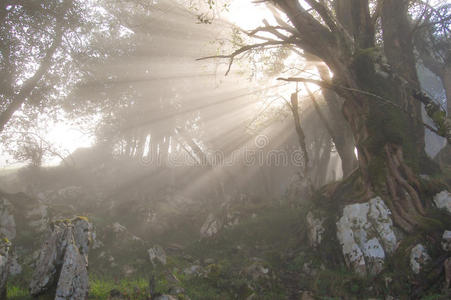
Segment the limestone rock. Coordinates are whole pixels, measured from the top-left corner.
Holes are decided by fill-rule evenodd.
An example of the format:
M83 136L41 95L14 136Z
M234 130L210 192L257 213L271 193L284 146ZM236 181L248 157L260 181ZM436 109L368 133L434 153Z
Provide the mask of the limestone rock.
M16 226L15 219L13 213L13 207L10 201L2 197L1 199L0 197L0 235L7 238L9 240L13 240L16 236Z
M87 299L89 287L89 281L87 268L85 259L78 249L76 243L71 243L66 248L63 265L61 271L57 286L55 300L69 300Z
M36 202L36 205L26 212L26 218L28 221L28 225L33 228L39 232L43 232L47 229L48 223L48 207L39 202Z
M166 265L167 260L166 258L166 254L164 250L161 246L157 245L153 247L149 249L148 248L148 253L151 263L154 265L158 262L162 264L162 265Z
M30 292L34 297L44 293L56 284L55 300L80 300L87 299L88 289L88 283L87 260L91 236L91 226L86 218L80 217L70 220L58 221L52 224L52 231L42 247L30 285Z
M321 244L325 230L323 224L325 220L324 218L316 218L313 214L312 212L309 212L306 217L307 224L308 230L307 228L307 233L309 241L311 247L317 248Z
M55 280L57 268L58 265L61 265L65 246L63 246L63 238L65 235L65 229L56 225L53 231L45 242L41 249L34 273L33 274L30 284L30 291L31 295L38 295L44 292L51 287Z
M451 251L451 231L447 230L443 232L441 244L443 250L446 251Z
M248 276L248 277L254 281L256 281L260 279L269 278L270 273L270 269L263 263L263 261L257 259L251 264L243 270L243 273Z
M431 260L431 259L425 248L422 244L418 244L413 248L412 248L410 256L410 265L412 270L415 274L419 274L420 273L422 268L425 264Z
M204 271L201 266L197 265L192 265L192 266L185 268L183 271L184 274L190 276L201 276L204 272Z
M217 234L222 227L222 222L216 218L215 218L214 214L210 213L207 218L203 225L201 227L200 231L201 237L211 237Z
M118 233L125 232L127 231L126 227L117 222L116 222L112 225L113 231L113 232Z
M10 257L10 250L11 244L8 239L4 238L0 238L0 299L6 299L6 286L9 273Z
M9 275L10 275L14 276L20 274L22 271L22 266L18 263L17 258L17 256L14 252L11 256L11 258L9 268Z
M12 241L14 241L21 232L16 232L16 224L21 224L21 231L31 233L32 238L39 238L39 234L43 233L47 229L48 223L48 215L47 206L46 206L36 199L28 196L23 193L9 194L0 191L0 234ZM27 242L30 242L29 237Z
M451 212L451 193L449 193L449 192L445 190L439 193L434 196L433 200L435 204L438 208L447 210L450 214Z
M393 230L393 222L391 218L391 212L380 197L376 197L365 203L352 204L345 207L343 211L343 215L337 223L337 237L342 247L343 254L348 267L352 268L357 274L364 276L368 273L374 275L379 273L383 268L386 255L394 252L396 248L397 240Z

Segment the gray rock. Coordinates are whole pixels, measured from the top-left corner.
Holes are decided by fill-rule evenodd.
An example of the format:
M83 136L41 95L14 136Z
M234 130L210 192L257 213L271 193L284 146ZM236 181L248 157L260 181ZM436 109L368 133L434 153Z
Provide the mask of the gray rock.
M16 232L16 224L21 224L21 230L29 234L26 238L28 242L32 242L31 240L40 238L40 234L46 230L48 225L48 215L46 206L36 199L28 196L23 193L9 194L0 191L0 236L7 237L10 241L14 241L21 232Z
M0 299L6 299L6 286L9 273L10 259L10 250L11 244L8 239L4 238L0 238Z
M393 224L390 211L380 197L376 197L365 203L359 203L346 206L343 211L343 215L337 223L337 235L338 239L341 244L344 257L348 267L352 268L357 274L364 276L368 273L374 275L379 273L383 268L386 255L395 252L397 241L393 228Z
M87 264L89 248L90 248L91 241L93 237L93 228L91 223L89 223L87 219L83 217L77 217L72 221L73 225L73 232L74 240L75 244L79 247L79 251L86 261L86 265Z
M162 264L162 265L166 265L167 261L166 254L164 250L161 246L157 245L153 247L149 249L148 248L148 252L149 258L152 264L154 265L158 262Z
M14 252L11 257L9 268L9 275L13 276L18 275L22 272L22 266L18 263L17 259L17 256Z
M310 246L315 248L319 247L323 239L323 236L325 232L325 229L323 225L325 218L323 218L315 217L312 212L309 212L306 217L307 227L307 233L309 241Z
M117 233L126 232L127 232L127 231L126 227L117 222L115 222L112 226L113 232Z
M443 232L441 244L443 250L446 251L451 251L451 231L447 230Z
M244 273L254 281L264 278L269 278L270 270L269 268L265 266L263 262L259 260L257 260L250 265L244 269Z
M203 225L201 227L200 231L201 237L205 238L215 236L223 226L222 222L219 219L215 218L214 214L210 213L207 218Z
M209 265L214 263L215 261L215 260L211 258L208 258L204 260L204 264Z
M88 290L89 288L88 283L87 260L92 226L89 223L86 218L80 217L71 220L57 221L52 226L52 231L42 247L32 278L30 285L30 292L34 297L44 293L56 284L55 300L80 300L87 299Z
M410 265L412 270L415 274L419 274L420 273L423 266L428 263L431 259L425 248L422 244L417 244L416 246L412 248L410 256Z
M14 240L16 236L16 226L15 219L13 213L13 207L10 201L4 198L0 198L0 236L6 237L9 240Z
M436 206L441 209L444 209L450 213L451 213L451 193L450 193L446 190L443 191L437 194L433 197L433 200Z
M190 276L199 276L203 274L204 273L202 267L199 265L192 265L192 266L185 268L183 271L184 274Z
M54 282L56 278L57 266L62 264L62 260L65 247L63 244L63 237L67 235L65 231L69 229L58 226L55 226L52 232L45 242L41 249L31 281L29 286L31 295L36 296L48 290Z
M87 299L89 288L89 280L85 257L80 252L75 243L70 243L66 248L64 257L64 261L59 278L57 286L55 300L76 300Z

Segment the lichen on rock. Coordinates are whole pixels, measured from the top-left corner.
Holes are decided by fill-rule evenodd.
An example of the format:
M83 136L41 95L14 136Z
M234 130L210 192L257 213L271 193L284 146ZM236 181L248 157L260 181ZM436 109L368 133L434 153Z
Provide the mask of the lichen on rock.
M41 249L34 273L30 285L30 292L32 296L37 296L46 292L56 285L56 290L55 299L62 300L81 300L87 298L89 286L88 281L87 261L92 227L86 219L82 218L77 218L70 220L56 221L51 225L52 230L50 234Z

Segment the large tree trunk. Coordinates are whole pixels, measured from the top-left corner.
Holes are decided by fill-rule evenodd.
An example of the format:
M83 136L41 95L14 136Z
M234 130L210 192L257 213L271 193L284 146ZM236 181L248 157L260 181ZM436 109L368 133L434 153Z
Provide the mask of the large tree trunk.
M415 173L420 170L420 160L425 158L424 145L424 130L421 120L421 103L414 98L414 90L419 88L411 39L409 38L410 28L407 12L408 1L384 0L382 10L384 53L392 70L383 73L379 71L382 65L375 52L374 40L369 43L374 30L368 29L370 23L368 11L358 6L349 7L353 16L352 31L356 44L353 57L347 59L336 55L334 59L328 58L328 65L334 74L334 83L339 93L346 99L343 110L354 136L358 152L359 168L361 178L360 197L357 201L370 198L377 194L383 196L387 204L391 208L395 222L406 231L412 231L420 216L424 214L424 206L420 199L420 187ZM354 1L343 1L349 4ZM360 15L359 19L354 15Z

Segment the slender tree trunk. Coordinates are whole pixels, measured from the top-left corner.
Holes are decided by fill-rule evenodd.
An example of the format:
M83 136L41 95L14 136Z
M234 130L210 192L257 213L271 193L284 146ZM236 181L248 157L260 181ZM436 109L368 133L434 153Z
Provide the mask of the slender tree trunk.
M305 135L300 122L298 103L298 93L296 92L291 94L291 104L290 108L292 112L293 119L296 132L298 136L299 143L304 155L304 175L308 175L309 165L309 156L307 150L305 139Z

